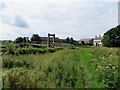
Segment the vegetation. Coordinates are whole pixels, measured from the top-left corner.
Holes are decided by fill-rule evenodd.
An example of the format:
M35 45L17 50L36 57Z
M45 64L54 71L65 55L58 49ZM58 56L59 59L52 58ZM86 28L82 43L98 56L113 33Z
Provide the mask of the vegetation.
M58 50L63 49L62 47L50 47L44 46L34 45L30 45L30 44L26 46L21 47L21 45L19 44L17 44L13 42L6 42L2 44L6 46L7 47L3 50L3 54L10 55L8 54L14 55L18 55L16 56L21 55L25 54L23 55L32 54L41 54L48 53L52 53Z
M117 48L91 47L87 47L83 46L85 47L78 47L61 50L52 53L38 54L40 53L25 55L18 55L20 56L12 55L8 54L8 55L3 54L3 84L4 88L118 88L119 86L120 81L120 77L118 74L118 59L120 55L120 54Z
M71 38L67 37L64 41L64 43L72 44L75 45L79 45L78 41L74 40L71 36Z
M23 38L21 37L19 37L15 39L16 44L17 43L19 43L23 42Z
M40 36L37 34L33 34L31 38L31 41L39 41L40 40Z
M102 42L103 42L104 46L111 47L120 47L120 25L119 25L116 27L111 29L104 34Z
M77 41L76 41L72 38L67 37L64 43L68 43L68 46L63 48L64 47L51 47L43 46L35 44L27 43L22 45L20 44L24 39L25 38L18 37L15 41L19 43L17 43L10 41L4 41L3 44L5 47L2 53L3 59L3 65L2 63L3 71L3 87L6 88L58 88L119 88L120 86L120 75L119 68L120 64L119 61L120 55L119 48L118 48L120 44L120 30L120 26L117 27L112 29L104 34L103 42L104 46L109 46L107 47L97 47L85 46L83 41L83 45L79 46ZM37 34L33 34L31 41L39 41L40 39L39 35Z

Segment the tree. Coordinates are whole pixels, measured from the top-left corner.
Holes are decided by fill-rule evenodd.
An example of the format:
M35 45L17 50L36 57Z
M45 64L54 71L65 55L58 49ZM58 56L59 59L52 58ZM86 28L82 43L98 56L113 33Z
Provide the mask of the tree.
M120 47L120 25L119 25L116 27L111 29L105 33L104 32L103 40L102 41L104 46L113 47Z
M69 37L67 37L64 42L67 43L69 43L69 39L70 41Z
M64 43L74 44L75 45L79 45L79 42L75 40L71 37L72 38L67 37L64 41Z
M75 40L74 41L74 45L79 45L79 42Z
M69 41L70 44L74 44L74 39L71 37Z
M23 38L21 37L19 37L15 39L16 44L17 43L19 43L23 42Z
M80 42L82 43L80 44L85 45L85 42L83 41Z
M37 34L33 34L31 38L31 41L40 41L40 36Z
M27 41L25 37L23 37L23 42L26 42Z

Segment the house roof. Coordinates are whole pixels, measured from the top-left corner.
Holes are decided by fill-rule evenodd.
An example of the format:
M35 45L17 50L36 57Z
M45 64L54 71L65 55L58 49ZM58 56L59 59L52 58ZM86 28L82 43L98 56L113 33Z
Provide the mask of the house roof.
M79 40L79 42L83 41L88 42L93 39L94 40L102 40L104 38L102 37L96 37L94 38L84 38Z
M94 38L83 38L85 39L80 39L79 42L83 41L88 42Z
M102 40L104 38L102 37L98 37L94 38L94 40Z

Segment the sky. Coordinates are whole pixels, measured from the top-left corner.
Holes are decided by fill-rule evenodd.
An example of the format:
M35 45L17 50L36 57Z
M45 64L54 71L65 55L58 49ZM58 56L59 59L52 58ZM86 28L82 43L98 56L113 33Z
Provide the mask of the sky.
M55 33L57 38L58 37L64 39L64 38L68 37L72 37L76 40L79 40L83 38L92 38L96 35L102 35L107 31L112 28L117 26L118 24L118 0L69 0L0 0L0 40L14 40L18 37L23 37L25 36L30 38L33 34L38 34L41 36L47 36L48 33Z

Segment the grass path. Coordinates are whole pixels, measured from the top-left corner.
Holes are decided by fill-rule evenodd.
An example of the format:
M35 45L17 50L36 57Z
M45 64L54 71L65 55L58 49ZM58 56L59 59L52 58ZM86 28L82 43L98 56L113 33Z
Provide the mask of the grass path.
M113 53L110 52L114 50L108 49L107 48L104 52L104 49L92 48L81 48L77 49L70 49L60 50L53 53L41 54L25 55L17 56L5 55L3 56L4 62L4 68L3 68L6 73L3 78L4 78L4 87L18 87L27 88L31 87L40 88L101 88L103 87L104 89L104 83L105 82L99 81L104 79L101 76L101 72L98 71L96 73L96 65L101 65L101 68L104 64L104 62L108 63L107 61L112 62L109 64L113 64L114 63L116 65L117 62L114 62L117 59L115 50ZM95 60L91 60L93 59L94 56L95 58ZM104 72L102 72L104 74L106 75L106 73ZM107 56L111 55L110 58ZM104 59L105 57L105 60L101 60ZM101 78L99 79L98 77L100 77ZM110 72L111 74L113 73L111 72Z
M79 59L81 59L80 62L81 66L82 78L81 78L83 81L84 88L89 88L89 87L88 83L89 85L87 78L87 76L85 72L85 68L86 68L84 64L85 64L84 61L87 60L88 60L89 56L88 58L88 53L86 51L82 50L81 49L78 53L79 55Z
M78 64L79 62L80 72L80 76L82 83L83 88L89 88L88 85L88 83L85 71L85 67L83 61L85 58L85 56L83 54L87 55L85 54L87 53L80 52L82 51L78 49L78 51L77 49L75 53L74 50L72 50L70 51L74 54L72 55L75 55L75 59L79 61Z
M81 77L82 75L81 80L82 78L84 88L88 88L88 81L86 79L84 70L82 60L81 63L81 75L82 73Z

